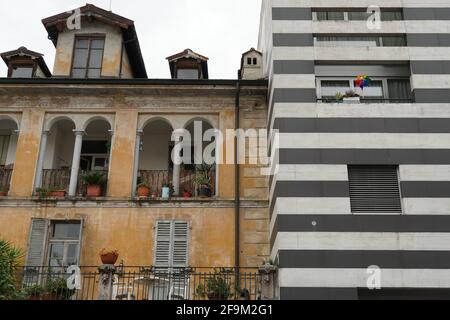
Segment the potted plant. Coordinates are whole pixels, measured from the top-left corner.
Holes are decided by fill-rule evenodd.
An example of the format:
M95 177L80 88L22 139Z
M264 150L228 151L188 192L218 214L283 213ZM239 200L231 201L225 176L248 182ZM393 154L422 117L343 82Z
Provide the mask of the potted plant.
M40 198L45 198L49 195L49 191L45 188L36 188L36 193L39 197Z
M153 199L157 199L158 197L158 193L156 189L153 189L152 193L151 194L151 198Z
M49 191L49 196L51 197L60 198L64 198L66 195L66 191L64 187L62 186L58 186L60 187L51 188Z
M168 199L173 195L174 191L173 185L168 182L164 182L162 188L162 198L167 200Z
M352 90L348 90L343 96L343 102L348 103L360 103L360 97L356 92Z
M197 166L197 175L194 181L195 185L196 184L198 189L198 193L200 197L211 197L212 193L212 181L211 177L212 165L208 165L204 163L204 164Z
M209 300L228 300L231 296L231 285L227 281L225 277L217 273L214 273L209 277L205 280L205 284L201 284L196 288L196 292L198 296L203 297L208 297Z
M106 265L114 265L117 261L119 256L119 252L116 250L108 250L104 248L100 253L100 257L103 264Z
M141 182L137 187L137 193L138 197L149 197L150 193L150 188L148 184L144 182Z
M188 191L185 189L183 192L183 198L187 199L193 196L192 195L189 191Z
M104 173L94 171L89 173L85 175L83 175L83 179L84 181L87 185L87 197L100 197L102 194L102 184L104 181Z
M8 194L9 188L5 186L1 191L0 189L0 197L6 197Z
M45 292L42 296L42 300L66 300L70 299L73 294L75 293L75 289L69 289L67 285L67 280L63 277L52 275L50 275L47 279L45 290Z
M36 284L29 287L25 288L24 293L28 300L41 300L44 293L45 293L45 289L43 286Z

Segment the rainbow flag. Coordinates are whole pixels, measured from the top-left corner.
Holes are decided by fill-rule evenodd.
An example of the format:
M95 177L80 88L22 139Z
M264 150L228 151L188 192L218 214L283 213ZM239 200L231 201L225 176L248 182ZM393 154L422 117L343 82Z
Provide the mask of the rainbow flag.
M371 79L368 75L359 75L354 82L355 87L357 87L361 88L362 91L364 88L369 86L372 80Z

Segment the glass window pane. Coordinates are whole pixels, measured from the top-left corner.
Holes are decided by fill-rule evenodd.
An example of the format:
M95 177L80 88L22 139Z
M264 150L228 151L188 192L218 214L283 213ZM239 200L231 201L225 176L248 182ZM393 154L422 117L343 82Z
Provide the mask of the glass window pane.
M64 262L64 246L61 242L61 244L57 243L59 244L52 244L50 247L50 258L49 265L52 267L59 267L63 266Z
M67 265L68 266L73 265L77 265L78 263L78 244L68 244L66 261Z
M349 12L348 13L348 19L352 21L365 21L372 15L364 11L351 11Z
M336 11L329 11L331 12L327 12L328 18L328 20L333 21L339 21L344 20L344 12Z
M406 46L406 41L405 37L394 36L390 37L387 36L383 37L382 38L383 46L386 47L401 47Z
M91 49L102 49L103 51L104 47L104 39L93 39L91 43Z
M87 39L77 39L76 41L75 48L81 48L88 49L89 45L89 40Z
M328 19L327 12L323 11L318 11L317 14L317 20L319 21L323 21Z
M12 70L12 74L11 77L14 78L31 78L33 73L33 68L31 67L17 67Z
M75 78L85 78L86 76L86 69L82 68L84 69L73 69L72 72L72 77Z
M89 61L89 68L98 68L100 69L102 65L103 51L104 50L92 50L91 53Z
M199 79L199 74L197 69L179 69L178 72L177 78L180 79Z
M56 239L69 239L78 240L80 231L80 224L66 223L55 223L53 229L53 238Z
M88 56L88 50L86 49L76 49L74 53L74 57L73 66L75 68L85 68L87 64Z
M322 80L321 83L321 92L322 98L327 99L331 99L335 98L336 94L339 93L345 94L346 91L350 90L350 82L346 80Z
M88 78L100 78L101 74L101 70L99 69L89 69L88 72Z
M365 98L378 98L382 99L384 98L382 81L372 81L368 87L366 87L360 92L361 89L359 88L356 90Z
M402 12L400 11L385 11L381 12L381 17L382 21L399 21L403 20Z

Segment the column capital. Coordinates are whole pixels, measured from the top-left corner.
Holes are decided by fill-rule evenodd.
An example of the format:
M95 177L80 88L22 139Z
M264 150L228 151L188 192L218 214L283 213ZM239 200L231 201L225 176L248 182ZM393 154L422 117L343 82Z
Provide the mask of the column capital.
M108 129L108 132L110 135L111 136L115 135L114 134L114 130L110 129L109 131Z
M42 133L42 135L46 135L46 136L50 135L50 130L43 130ZM19 132L19 130L15 130L18 132Z
M76 136L81 136L85 135L85 131L83 130L74 129L73 131Z
M144 130L140 129L138 131L137 129L136 135L142 137L144 134Z

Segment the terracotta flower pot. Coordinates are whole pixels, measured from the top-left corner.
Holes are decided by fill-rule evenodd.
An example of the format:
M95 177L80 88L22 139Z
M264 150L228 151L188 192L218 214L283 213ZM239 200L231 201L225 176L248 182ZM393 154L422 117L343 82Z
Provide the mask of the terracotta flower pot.
M154 199L158 198L158 193L157 192L153 192L152 194L152 198Z
M103 264L108 265L113 265L117 262L118 258L118 254L108 253L106 254L101 254L100 257Z
M66 191L64 190L54 190L56 191L52 191L50 194L51 197L60 198L64 198L66 194Z
M147 187L138 187L137 192L138 197L149 197L150 193L150 189Z
M186 198L190 198L191 197L191 193L185 191L184 193L183 191L183 197Z
M87 197L100 197L102 194L102 189L100 185L88 185L87 188Z
M0 197L6 197L7 196L7 192L1 191L0 192Z

